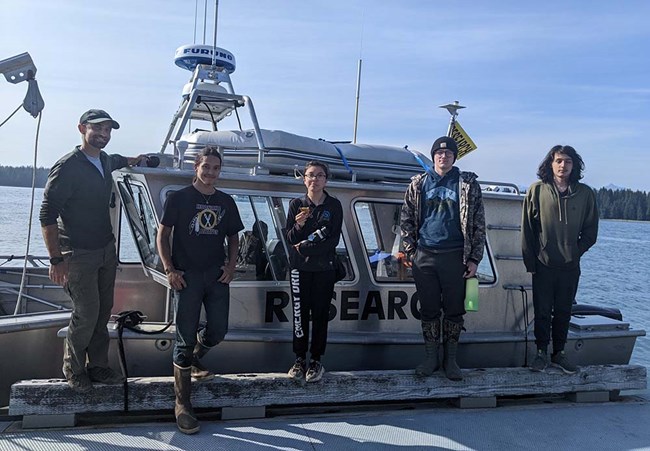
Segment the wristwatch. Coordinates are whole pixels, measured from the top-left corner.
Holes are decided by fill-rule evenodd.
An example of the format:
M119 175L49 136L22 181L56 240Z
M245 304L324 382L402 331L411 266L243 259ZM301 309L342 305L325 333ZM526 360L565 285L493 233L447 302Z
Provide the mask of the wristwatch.
M58 264L63 262L65 257L59 256L56 257L51 257L49 260L50 264L53 265L58 265Z

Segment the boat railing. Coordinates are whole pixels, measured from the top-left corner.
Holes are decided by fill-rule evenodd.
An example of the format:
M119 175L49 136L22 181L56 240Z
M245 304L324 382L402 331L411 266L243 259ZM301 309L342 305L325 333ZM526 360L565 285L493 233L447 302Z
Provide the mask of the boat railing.
M508 194L514 194L518 195L522 194L520 188L516 184L507 182L496 182L492 181L478 180L481 186L483 191L490 192L494 192Z
M32 272L36 269L42 270L48 266L45 262L47 261L49 257L43 256L34 256L0 255L0 288L0 292L10 296L16 296L13 314L7 313L4 309L0 309L0 317L10 317L28 314L27 309L27 302L33 302L55 311L68 311L71 309L63 304L32 294L27 291L40 290L48 291L52 290L59 291L64 288L51 282L47 273ZM6 266L10 263L21 263L21 266ZM23 275L22 265L26 264L26 270ZM24 275L24 281L22 284L22 295L21 292L21 280ZM42 283L35 283L35 280L42 281Z
M237 113L237 108L246 107L250 118L258 145L258 163L263 163L265 146L253 103L249 96L235 94L230 75L227 70L217 66L198 64L194 70L190 82L184 91L182 103L174 116L162 146L160 153L164 153L167 146L173 144L175 157L179 167L182 166L183 156L185 149L179 141L189 121L193 119L211 122L214 130L216 130L216 124L233 112ZM221 83L226 85L227 89L221 88Z
M11 255L0 255L0 268L5 266L11 263L20 263L21 267L26 260L29 267L44 267L49 266L48 262L49 256L22 255L21 255L9 254ZM13 268L13 265L8 266Z

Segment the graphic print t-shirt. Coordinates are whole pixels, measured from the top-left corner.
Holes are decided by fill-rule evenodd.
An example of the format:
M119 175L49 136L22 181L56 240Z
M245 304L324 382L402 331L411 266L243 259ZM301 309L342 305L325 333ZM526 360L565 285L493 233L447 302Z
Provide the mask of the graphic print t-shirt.
M459 168L453 167L443 178L436 173L427 175L425 182L422 187L422 218L418 245L433 250L450 250L463 248L464 240L461 229L458 186L459 182Z
M178 191L170 193L166 201L161 222L164 226L173 227L172 261L175 267L181 270L197 269L223 265L225 260L225 238L236 234L244 228L238 209L232 197L218 190L210 196L204 196L191 185Z

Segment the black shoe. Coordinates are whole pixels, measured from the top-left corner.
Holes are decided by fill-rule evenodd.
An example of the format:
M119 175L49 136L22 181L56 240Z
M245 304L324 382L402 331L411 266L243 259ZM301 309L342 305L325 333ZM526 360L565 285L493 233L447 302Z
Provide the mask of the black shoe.
M569 374L575 374L578 370L577 366L571 363L567 357L564 351L561 351L552 355L551 360L551 366L561 369L564 373Z
M530 371L540 372L544 371L548 365L548 358L547 353L541 350L538 350L536 355L533 361L530 366Z
M90 379L86 373L83 373L78 375L74 375L74 374L67 378L67 382L70 387L76 392L81 393L86 393L92 390L93 385Z
M120 384L124 382L125 378L120 374L119 374L108 367L91 367L87 369L88 375L91 381L104 384Z
M311 382L317 382L321 380L324 374L325 370L323 366L320 361L311 360L306 375L306 382L310 383Z
M304 358L298 357L293 365L288 372L288 376L293 379L300 380L305 379L306 367L306 363Z

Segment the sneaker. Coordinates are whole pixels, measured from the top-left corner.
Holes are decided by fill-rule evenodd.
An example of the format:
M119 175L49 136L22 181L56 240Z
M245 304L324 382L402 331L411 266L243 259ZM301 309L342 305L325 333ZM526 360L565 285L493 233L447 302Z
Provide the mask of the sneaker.
M109 385L116 384L122 384L125 380L123 376L117 373L108 367L92 367L88 369L88 376L91 381Z
M306 382L317 382L321 380L325 371L323 366L320 361L311 360L306 375Z
M533 361L530 366L530 370L537 372L541 372L545 370L548 365L548 358L547 353L541 350L538 350L536 355Z
M300 380L305 378L306 367L306 363L304 358L298 357L293 365L288 372L288 376L293 379Z
M74 374L67 378L67 382L70 387L76 392L81 393L85 393L89 392L92 388L92 383L90 379L87 374L83 373L78 375L74 375Z
M565 353L565 351L561 351L552 355L551 360L551 366L561 369L564 373L568 374L572 374L576 373L578 369L577 366L571 363Z
M195 355L193 357L191 369L191 377L197 380L209 380L214 378L214 374L203 365L198 357Z

